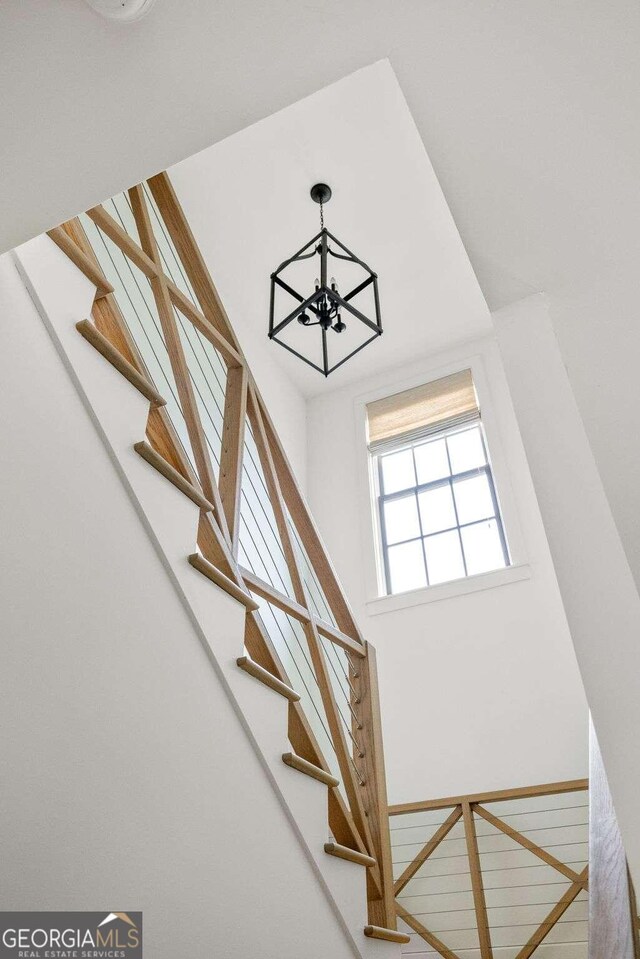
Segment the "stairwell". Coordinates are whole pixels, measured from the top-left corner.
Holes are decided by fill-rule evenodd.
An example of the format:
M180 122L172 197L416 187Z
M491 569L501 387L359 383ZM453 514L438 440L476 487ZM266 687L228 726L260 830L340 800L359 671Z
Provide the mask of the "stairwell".
M130 381L75 328L90 316L97 288L48 237L41 237L2 258L4 448L16 451L4 476L3 504L6 553L16 555L15 567L3 578L7 656L3 673L5 724L21 726L20 747L10 751L11 782L3 801L4 908L93 908L104 900L145 912L145 943L151 955L294 956L397 956L398 942L379 940L367 920L367 855L345 848L328 834L327 815L333 776L292 755L286 732L297 694L242 655L249 596L220 588L194 560L202 504L140 455L150 409L158 401L146 382ZM49 613L46 624L34 613L33 594ZM39 480L43 462L48 463L46 485ZM49 783L45 804L38 784Z
M145 945L153 956L199 955L290 957L440 955L448 959L525 959L535 952L550 959L577 959L587 954L587 838L583 781L415 803L393 808L390 844L374 651L360 636L232 332L210 327L195 302L209 295L165 276L167 258L186 259L174 237L156 241L148 211L161 218L146 187L129 192L134 223L125 231L102 206L90 212L90 221L146 279L146 294L131 270L143 306L158 305L165 358L132 352L125 324L111 328L104 318L136 290L102 271L105 263L76 241L82 227L59 228L0 258L0 306L3 316L0 380L4 387L3 448L11 453L1 479L5 554L16 558L3 577L5 652L0 701L5 727L21 733L9 738L2 829L6 866L0 884L5 909L141 908L145 916ZM197 377L185 361L187 342L198 364L207 351L170 317L179 310L229 361L216 437L189 415L204 405ZM630 909L622 850L616 861L627 917ZM625 955L638 946L634 915L633 934L625 927Z

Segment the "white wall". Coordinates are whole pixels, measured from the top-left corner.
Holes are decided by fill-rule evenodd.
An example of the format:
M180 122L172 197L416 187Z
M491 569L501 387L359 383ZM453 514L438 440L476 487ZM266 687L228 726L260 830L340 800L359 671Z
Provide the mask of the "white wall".
M640 727L640 599L629 564L580 415L543 296L536 296L501 311L495 316L498 337L540 505L572 635L629 862L636 879L640 873L640 832L637 814L637 798L640 785L640 755L637 748L637 731ZM539 369L544 371L544 389L540 389ZM633 501L633 487L627 487L628 498Z
M365 634L378 649L386 758L391 803L403 801L585 776L588 768L586 703L547 545L496 345L487 339L450 354L428 358L310 402L308 481L311 507ZM364 424L355 422L362 405L357 398L388 387L389 394L419 380L432 378L453 364L463 364L480 354L485 372L480 399L500 497L508 504L507 533L528 578L471 593L373 615L371 578L367 571L372 551L366 484L362 481L366 454Z
M17 274L9 254L0 260L0 383L3 411L0 434L4 454L0 482L0 520L2 528L0 718L3 730L0 898L4 909L109 909L115 904L144 912L146 952L161 959L213 953L226 957L347 957L353 954L232 704L84 406ZM221 644L235 631L240 654L244 614L238 605L213 587L207 601L215 605ZM78 303L91 303L89 284L81 275L64 287L70 326L77 318ZM198 511L167 483L179 511L187 508L195 526Z

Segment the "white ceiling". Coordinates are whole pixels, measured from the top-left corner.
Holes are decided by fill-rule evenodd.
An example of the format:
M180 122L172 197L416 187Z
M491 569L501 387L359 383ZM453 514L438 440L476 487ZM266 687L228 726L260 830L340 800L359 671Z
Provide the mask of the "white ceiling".
M640 489L640 447L631 440L637 432L640 290L640 2L634 0L366 0L158 0L147 18L130 25L105 22L82 0L4 0L0 5L0 249L5 249L359 69L389 57L491 309L534 291L545 290L568 369L612 502L640 544L640 511L630 503L629 488Z
M342 386L358 378L492 331L489 312L405 100L388 60L364 69L171 168L170 175L233 324L251 361L267 350L270 363L277 363L305 396ZM319 228L319 208L309 197L310 186L319 180L331 184L334 194L325 208L325 222L331 232L378 273L384 334L327 378L267 339L270 273L315 235ZM318 329L303 329L293 321L292 330L306 354L319 345ZM299 270L308 286L289 280L304 295L311 295L318 268L316 257ZM349 283L349 268L335 259L329 266L343 292L360 282L360 276ZM329 332L329 348L341 346L360 324L344 315L348 328L339 341L336 333ZM294 306L287 296L278 318L286 316Z

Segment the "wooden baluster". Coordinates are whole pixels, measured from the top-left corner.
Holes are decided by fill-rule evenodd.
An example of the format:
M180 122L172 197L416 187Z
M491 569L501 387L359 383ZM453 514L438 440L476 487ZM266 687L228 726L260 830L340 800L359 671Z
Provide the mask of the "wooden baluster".
M493 959L493 955L482 876L481 864L479 855L473 810L470 802L462 802L462 808L466 842L469 864L481 955L482 959Z
M364 745L364 755L361 768L364 774L366 794L368 801L368 821L375 850L373 854L377 860L380 872L379 897L375 896L375 890L369 886L370 922L393 930L397 929L395 906L392 858L381 718L375 648L366 642L366 657L358 665L356 681L361 696L360 711L363 729L360 734Z
M219 480L219 491L231 538L233 555L237 558L239 537L241 489L247 397L247 373L244 367L228 368L226 386Z

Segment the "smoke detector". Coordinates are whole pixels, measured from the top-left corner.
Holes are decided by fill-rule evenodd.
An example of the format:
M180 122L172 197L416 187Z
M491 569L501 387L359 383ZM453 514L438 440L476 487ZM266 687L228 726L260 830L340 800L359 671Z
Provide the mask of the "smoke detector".
M85 0L88 4L105 18L126 22L137 20L146 15L153 5L156 0Z

